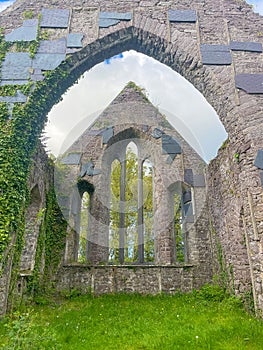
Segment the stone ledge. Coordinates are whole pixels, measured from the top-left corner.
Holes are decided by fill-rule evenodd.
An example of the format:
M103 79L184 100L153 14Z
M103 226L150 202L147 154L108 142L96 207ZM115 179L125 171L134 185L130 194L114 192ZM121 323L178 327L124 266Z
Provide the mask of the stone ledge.
M71 264L66 264L61 267L64 268L75 268L73 267L80 268L86 268L90 269L95 268L93 269L100 268L106 268L104 269L117 268L129 269L136 268L142 268L146 269L149 268L173 268L177 269L182 268L192 268L196 267L195 265L191 264L183 264L165 265L143 264L139 264L115 265L109 265L111 264L105 265L94 265L77 263L73 263Z

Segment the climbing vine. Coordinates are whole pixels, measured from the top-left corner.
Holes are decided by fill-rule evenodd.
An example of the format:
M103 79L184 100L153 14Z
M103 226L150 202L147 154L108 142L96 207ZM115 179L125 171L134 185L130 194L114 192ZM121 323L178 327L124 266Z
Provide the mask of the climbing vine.
M67 232L67 223L64 219L57 201L54 187L52 186L46 196L46 207L38 214L42 216L42 223L38 239L38 243L33 274L30 278L28 286L28 291L36 294L40 294L40 283L41 285L41 290L50 286L50 279L57 268L62 259L62 253L65 247L65 240ZM42 265L44 260L45 261L44 268ZM40 273L42 269L44 273Z
M0 236L0 263L3 257L3 254L10 240L10 233L18 231L19 224L18 220L25 201L27 190L26 180L29 174L30 159L35 149L46 120L47 115L52 106L58 102L62 93L65 91L65 87L61 83L69 74L65 63L52 72L48 73L44 81L36 83L35 88L31 94L27 103L23 104L15 104L12 115L12 119L9 119L9 112L6 104L0 103L0 122L2 126L0 137Z
M32 156L39 144L39 138L46 122L48 113L54 105L60 101L62 95L79 77L83 72L83 66L78 64L78 56L74 59L68 58L53 71L46 72L44 81L30 82L22 86L8 86L0 88L0 95L14 96L18 89L28 97L27 103L15 103L11 105L7 103L0 103L0 125L1 129L0 138L0 279L6 267L12 268L11 282L9 291L14 291L19 270L19 263L24 243L25 227L24 219L28 201L28 193L27 180L29 176ZM64 221L56 200L53 188L47 195L47 205L41 229L36 255L35 268L31 282L32 290L36 290L41 283L43 254L46 261L44 275L47 279L56 269L61 259L61 252L64 246L66 231L66 222ZM2 34L0 41L0 65L10 45L6 43ZM11 295L8 300L13 300ZM93 66L93 61L89 62Z

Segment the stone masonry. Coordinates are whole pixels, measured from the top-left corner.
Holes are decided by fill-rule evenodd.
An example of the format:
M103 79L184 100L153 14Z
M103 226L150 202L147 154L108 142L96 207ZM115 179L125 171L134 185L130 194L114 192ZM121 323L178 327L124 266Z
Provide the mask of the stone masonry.
M68 33L83 33L83 49L73 50L68 56L67 65L70 69L70 75L66 79L65 89L73 84L84 72L103 60L126 50L133 49L150 56L167 65L190 81L204 96L216 111L229 136L227 143L223 145L216 159L212 161L207 170L208 204L206 211L210 214L211 241L215 266L223 265L232 281L233 291L237 294L247 293L252 290L256 311L263 312L263 270L262 261L263 247L262 166L261 162L255 162L263 148L262 132L263 128L262 117L263 107L262 80L263 62L262 58L263 20L261 16L253 12L250 6L243 1L237 0L160 1L156 0L143 1L77 0L73 2L69 0L33 1L17 0L15 4L2 13L0 19L0 26L5 28L7 33L21 25L23 20L23 12L32 10L36 19L43 8L50 9L70 9L70 18L68 27L63 29L54 28L48 29L51 40L63 37ZM8 273L6 279L0 283L4 301L8 279ZM219 246L222 251L220 265L216 258ZM202 224L196 241L202 242ZM191 10L179 14L179 10ZM255 51L251 46L260 47ZM180 20L174 20L178 14ZM115 12L120 13L113 18Z
M186 267L185 274L189 274L192 287L198 287L207 282L211 281L212 273L212 256L208 214L203 212L206 207L205 163L149 101L137 87L130 83L114 100L96 120L74 143L62 158L61 163L67 164L69 177L63 177L62 188L71 188L68 198L68 215L72 234L68 235L65 259L66 266L73 263L70 268L74 271L77 260L77 252L79 244L79 237L81 189L85 188L91 189L90 198L89 219L87 237L87 260L91 265L108 264L109 244L110 175L112 162L117 158L120 162L122 168L126 166L124 162L126 149L130 142L134 142L138 149L138 167L142 166L144 159L150 160L153 167L153 205L154 215L153 228L155 245L154 260L154 266L162 266L162 280L167 273L170 279L176 273ZM187 199L182 202L183 210L182 216L183 229L185 237L185 264L177 263L175 245L173 241L174 233L174 192ZM176 139L177 154L167 154L164 150L164 140L167 135L173 137L172 142ZM130 277L133 290L140 291L147 287L143 285L143 280L139 282ZM138 232L143 242L143 222L140 218L140 207L138 203ZM69 266L58 271L58 281L67 280L64 274L69 272ZM93 172L82 172L86 165L92 163ZM101 294L100 283L96 281L97 271L95 275L96 291ZM152 274L155 269L144 267L142 271ZM125 265L122 269L116 269L120 275L125 272ZM143 263L143 253L139 253L139 262ZM179 289L184 291L183 280L179 284ZM139 194L138 201L143 207L143 200ZM104 283L110 277L105 273ZM90 271L90 267L86 270L82 269L78 271ZM81 175L81 188L78 181ZM75 187L71 185L75 178ZM165 265L169 267L165 273Z

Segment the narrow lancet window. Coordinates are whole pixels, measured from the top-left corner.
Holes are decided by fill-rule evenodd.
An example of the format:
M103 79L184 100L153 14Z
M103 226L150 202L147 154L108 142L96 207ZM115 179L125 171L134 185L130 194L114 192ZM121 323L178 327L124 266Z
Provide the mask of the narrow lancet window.
M147 158L143 164L143 217L144 239L144 261L149 263L154 261L154 244L153 221L153 169L152 164Z
M184 238L183 226L182 205L182 199L180 194L176 193L174 195L174 232L175 252L175 258L176 262L185 262L184 243L185 245Z
M117 159L112 162L111 169L111 187L110 210L110 216L109 239L109 263L119 263L119 246L120 224L120 198L121 192L120 194L121 188L121 164Z
M78 262L85 262L86 260L87 239L88 231L89 216L90 202L90 196L88 192L84 192L82 198L81 203L80 224L79 236L78 255Z
M137 147L134 142L128 144L126 151L126 197L125 220L125 225L126 229L124 241L124 262L138 262L138 202L138 151Z

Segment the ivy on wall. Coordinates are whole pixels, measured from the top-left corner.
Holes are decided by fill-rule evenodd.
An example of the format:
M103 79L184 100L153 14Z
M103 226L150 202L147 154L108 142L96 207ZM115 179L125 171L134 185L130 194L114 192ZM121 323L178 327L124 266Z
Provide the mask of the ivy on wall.
M45 288L49 288L52 275L56 272L57 268L63 257L62 255L65 247L65 240L67 232L67 223L64 219L57 201L54 186L52 185L46 196L46 208L40 213L43 215L43 219L39 234L34 269L33 273L29 280L28 290L35 294L40 293ZM43 265L44 260L44 267Z
M27 192L27 179L29 175L29 169L32 155L37 145L38 140L45 124L47 115L52 106L58 102L62 94L66 89L62 82L66 80L68 74L66 62L59 67L55 71L47 73L45 81L37 82L34 89L31 93L26 104L15 104L13 110L12 117L10 120L8 106L6 103L0 103L0 124L1 128L0 141L0 243L0 264L4 258L4 253L10 241L12 233L17 233L21 224L18 219L25 206L25 200ZM27 89L32 89L30 85Z

